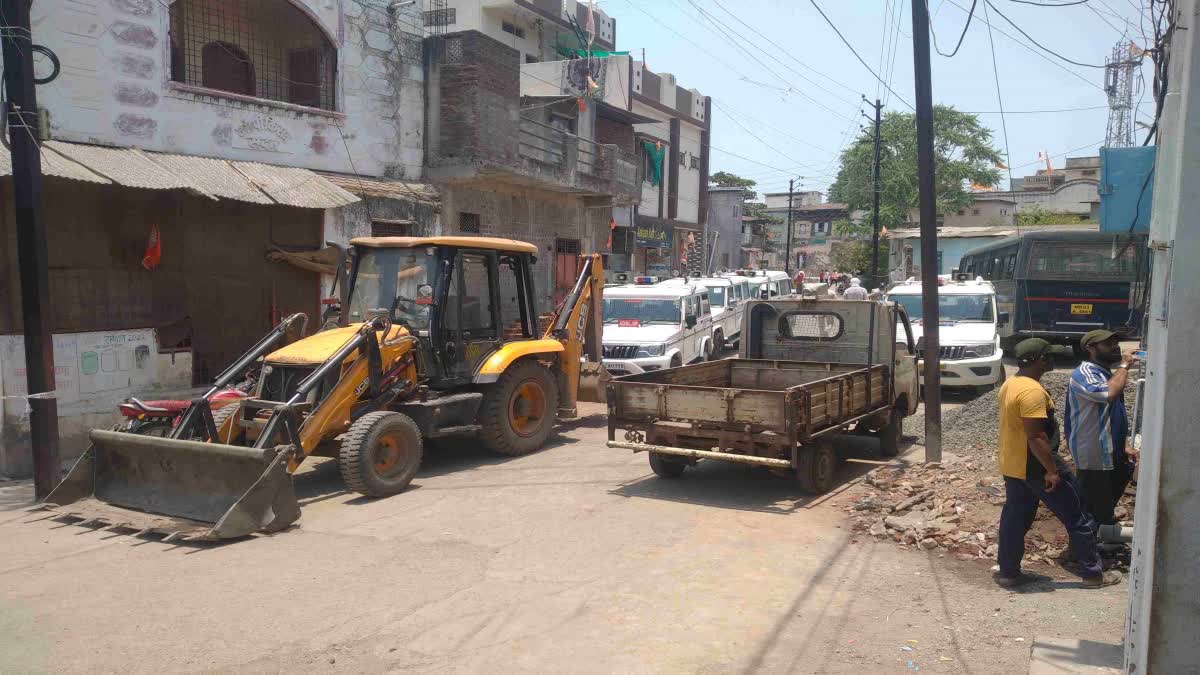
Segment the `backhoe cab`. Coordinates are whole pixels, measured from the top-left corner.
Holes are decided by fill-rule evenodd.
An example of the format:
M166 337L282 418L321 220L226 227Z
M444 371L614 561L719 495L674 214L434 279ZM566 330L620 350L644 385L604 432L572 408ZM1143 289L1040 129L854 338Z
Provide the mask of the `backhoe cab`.
M420 468L424 438L475 433L490 450L517 456L542 448L557 417L574 417L577 400L602 401L607 375L601 366L599 313L604 276L600 255L584 255L578 280L544 332L540 332L531 272L536 246L518 241L476 237L375 237L353 239L338 325L281 347L289 328L303 315L289 317L216 379L216 390L260 364L255 396L212 410L207 395L194 400L168 439L94 429L91 445L67 477L45 500L45 507L99 523L196 539L220 539L282 529L300 517L291 476L308 455L334 457L348 489L376 498L403 492Z

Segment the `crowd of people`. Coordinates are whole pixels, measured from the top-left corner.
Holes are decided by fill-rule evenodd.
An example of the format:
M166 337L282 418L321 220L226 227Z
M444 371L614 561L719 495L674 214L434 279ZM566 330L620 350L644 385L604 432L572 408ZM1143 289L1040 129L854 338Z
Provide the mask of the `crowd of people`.
M849 300L866 300L873 295L863 286L861 281L862 271L857 272L853 275L848 273L835 271L831 272L823 270L817 273L814 279L810 280L808 274L801 270L796 272L793 281L794 288L801 289L806 282L814 281L828 285L830 292L839 297Z

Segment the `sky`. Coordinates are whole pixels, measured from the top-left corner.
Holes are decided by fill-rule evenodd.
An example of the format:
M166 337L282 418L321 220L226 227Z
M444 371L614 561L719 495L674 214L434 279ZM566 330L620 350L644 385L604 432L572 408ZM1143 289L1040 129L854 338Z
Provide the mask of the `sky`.
M809 0L602 0L597 4L617 22L617 48L645 58L652 72L676 74L678 84L713 98L711 172L726 171L757 181L759 192L785 192L792 178L800 189L825 191L836 175L840 149L869 122L860 113L872 113L861 97L885 101L885 110L909 111L914 99L911 0L815 0L867 64L891 85L890 93L841 40ZM979 118L992 132L1001 156L1006 154L997 93L997 75L1004 108L1013 177L1031 175L1042 166L1037 153L1047 151L1057 169L1069 157L1096 155L1104 139L1108 112L1103 69L1073 65L1040 50L989 7L995 53L994 72L984 0L979 0L959 52L950 59L932 51L933 102L984 113ZM992 0L992 5L1043 46L1072 61L1101 66L1123 35L1143 48L1149 46L1139 26L1140 0L1088 0L1071 6L1045 7L1009 0ZM942 52L951 53L967 19L972 0L928 0L936 43ZM1145 86L1134 86L1134 101L1140 101L1138 120L1152 121L1151 71L1148 58L1141 69ZM1140 144L1146 132L1139 128L1134 138ZM1047 4L1076 0L1027 0ZM1071 112L1026 112L1082 108Z

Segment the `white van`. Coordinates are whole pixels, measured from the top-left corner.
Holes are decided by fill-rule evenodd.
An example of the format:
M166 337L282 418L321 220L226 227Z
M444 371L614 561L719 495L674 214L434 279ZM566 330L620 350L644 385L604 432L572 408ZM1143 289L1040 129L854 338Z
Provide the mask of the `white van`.
M999 386L1005 379L998 327L1008 320L1007 314L998 312L995 299L995 290L990 282L977 279L973 281L940 283L938 288L939 304L940 371L942 387L974 387L988 389ZM885 298L903 306L910 319L920 356L923 346L923 333L922 284L911 279L892 288Z
M744 301L749 297L749 283L744 278L728 277L698 277L686 279L673 279L661 282L661 286L681 286L687 284L699 285L707 288L713 323L713 342L718 352L728 346L736 345L740 335L745 305Z
M781 271L759 270L740 270L736 272L720 275L728 277L740 276L748 280L753 299L771 299L793 294L792 281L788 274Z
M603 299L603 361L606 369L614 376L640 373L679 366L698 360L714 358L713 325L708 289L701 285L688 283L669 285L629 285L604 289Z

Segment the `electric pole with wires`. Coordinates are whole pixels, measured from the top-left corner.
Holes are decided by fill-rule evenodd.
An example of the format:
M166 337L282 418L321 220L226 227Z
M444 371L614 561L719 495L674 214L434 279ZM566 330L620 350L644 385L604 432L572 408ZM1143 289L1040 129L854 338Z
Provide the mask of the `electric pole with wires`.
M32 444L35 496L38 500L48 495L60 480L58 418L55 394L55 372L48 276L48 248L45 222L40 148L36 136L38 129L38 107L36 102L30 8L29 0L0 0L0 15L3 19L3 53L6 125L12 165L13 210L16 223L27 388Z
M880 234L880 224L879 220L880 212L881 186L881 113L883 105L878 97L872 105L874 109L873 127L874 131L873 168L872 176L873 186L872 220L871 273L867 289L872 290L880 284L878 267Z
M917 127L917 162L919 197L922 300L923 347L918 350L922 353L924 362L923 381L925 420L925 456L927 462L940 462L942 456L941 433L940 349L937 250L937 221L935 168L933 142L933 115L929 35L930 31L928 9L925 0L913 0L912 5L916 123Z

